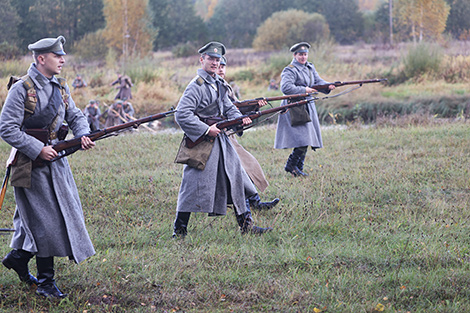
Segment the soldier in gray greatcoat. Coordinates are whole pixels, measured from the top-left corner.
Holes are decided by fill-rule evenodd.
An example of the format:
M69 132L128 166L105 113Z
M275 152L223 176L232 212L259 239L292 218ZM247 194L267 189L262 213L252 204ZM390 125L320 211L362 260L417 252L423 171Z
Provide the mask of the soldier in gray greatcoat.
M244 181L249 179L242 167L238 156L224 131L217 128L215 124L209 126L201 120L208 117L218 116L231 119L241 116L239 110L232 104L227 95L227 90L220 82L216 72L220 63L220 59L225 52L225 48L223 44L216 42L210 42L199 50L201 68L197 70L197 75L189 84L179 102L175 116L176 121L189 139L194 141L203 136L213 137L214 143L204 169L195 168L184 164L183 176L178 197L176 218L174 222L174 231L173 236L186 236L189 219L191 212L203 212L213 216L226 214L227 204L233 204L238 224L243 233L263 233L271 229L254 226L250 210L245 201L245 192L252 194L257 193L254 187L249 190L245 190ZM251 119L247 118L242 120L245 125L251 123Z
M254 184L262 193L267 188L269 184L257 159L238 142L234 133L228 137L232 145L236 151L240 159L242 166L251 180L244 182L248 185ZM221 77L221 82L228 90L228 97L232 102L239 101L238 97L234 93L231 85L225 80L227 61L226 57L222 56L219 67L216 74ZM268 202L262 202L258 193L252 195L247 198L247 202L252 208L260 210L264 209L269 210L278 204L280 200L276 198ZM258 105L261 107L268 103L264 100L259 100Z
M294 114L294 110L290 109L284 114L279 114L274 148L281 149L294 148L285 166L285 170L295 176L304 176L308 175L303 170L304 162L308 147L311 146L313 150L323 147L319 121L314 101L312 100L305 106L306 111ZM301 42L292 46L290 50L293 54L293 60L283 71L281 75L281 90L285 95L311 93L318 92L310 86L322 84L329 84L319 76L313 64L308 61L308 50L311 46L305 42ZM327 94L336 87L333 85L329 85L327 90L318 90ZM288 104L285 99L281 105Z
M118 78L113 82L109 85L112 86L117 84L116 89L119 89L118 93L116 94L115 99L124 99L124 98L128 99L132 99L132 94L131 87L133 87L133 85L132 81L130 77L126 75L118 74Z
M2 139L16 149L18 158L12 169L11 183L14 187L16 206L13 222L15 230L11 243L12 250L1 262L9 269L13 268L24 282L38 286L36 293L43 296L55 298L62 298L67 296L56 287L54 277L54 257L68 257L78 263L95 254L94 249L85 226L84 217L77 189L67 159L63 158L40 167L32 168L32 161L38 158L48 162L59 155L51 146L57 142L57 133L63 121L67 122L76 137L89 133L88 121L71 98L69 88L65 81L55 76L60 73L65 61L63 47L65 39L62 35L57 38L45 38L27 47L32 51L34 60L27 73L36 91L37 102L32 115L25 118L25 102L27 98L27 91L22 79L12 86L5 101L0 118L0 135ZM40 128L49 130L48 146L24 131ZM36 255L37 279L29 271L27 262ZM95 145L89 138L84 136L81 140L83 149L90 149Z
M100 129L100 123L99 119L101 114L101 110L100 109L97 102L94 100L90 100L88 105L87 105L83 111L84 114L87 119L91 131L94 131Z

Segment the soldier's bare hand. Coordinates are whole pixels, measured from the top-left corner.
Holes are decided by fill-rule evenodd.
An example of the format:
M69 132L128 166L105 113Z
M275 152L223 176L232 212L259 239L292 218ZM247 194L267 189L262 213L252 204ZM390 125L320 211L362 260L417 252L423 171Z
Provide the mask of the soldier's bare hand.
M209 132L206 134L211 137L215 137L219 134L221 130L218 128L217 128L216 124L212 124L214 125L209 126Z
M268 104L266 100L262 99L263 100L259 100L258 103L259 107L262 107Z
M83 150L87 150L93 148L95 146L95 142L92 141L89 137L83 136L81 138L81 146Z
M306 87L306 93L318 93L318 91L316 89L308 87Z
M42 160L50 161L54 158L58 156L58 153L51 147L53 146L44 146L41 151L39 155L39 158L44 159Z
M243 118L242 121L243 123L242 124L243 126L251 124L252 122L251 118L247 117Z

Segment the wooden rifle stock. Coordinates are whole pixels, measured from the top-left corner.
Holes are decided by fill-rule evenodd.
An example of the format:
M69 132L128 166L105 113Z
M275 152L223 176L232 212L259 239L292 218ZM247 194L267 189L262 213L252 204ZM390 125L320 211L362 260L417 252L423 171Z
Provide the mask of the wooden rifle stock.
M0 210L1 210L4 200L8 183L9 178L11 169L11 165L10 164L7 168L6 173L4 178L0 195Z
M252 112L248 114L240 116L234 119L230 120L220 120L220 118L211 118L203 119L204 122L210 126L211 125L216 124L217 128L222 129L228 128L240 125L243 123L244 118L248 117L252 120L258 118L263 115L271 114L280 111L285 111L290 108L293 107L307 104L310 100L303 100L291 103L286 105L260 111ZM193 148L201 142L205 140L212 140L215 138L206 135L199 137L194 143L189 137L185 136L185 143L188 148Z

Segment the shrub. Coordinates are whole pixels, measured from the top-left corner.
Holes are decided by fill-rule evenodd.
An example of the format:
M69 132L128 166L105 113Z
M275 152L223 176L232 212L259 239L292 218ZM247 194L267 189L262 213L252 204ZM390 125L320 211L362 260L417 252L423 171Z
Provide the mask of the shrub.
M7 42L4 42L0 43L0 60L2 60L3 61L12 59L16 57L20 54L18 47Z
M199 50L198 49L196 46L191 43L188 42L188 43L176 45L172 50L172 52L175 57L184 57L193 56L195 55L195 51Z
M439 72L440 67L443 59L443 54L442 50L439 46L435 44L424 43L420 43L410 49L407 54L403 59L404 69L404 74L408 79L413 78L417 78L425 74L430 74Z
M103 30L99 30L93 33L88 33L79 41L73 45L72 50L77 57L81 60L93 61L98 60L102 60L107 56L108 50L103 34Z
M324 39L328 39L330 33L328 25L325 18L321 15L317 13L308 13L298 10L293 9L286 11L276 12L269 18L258 28L256 36L253 42L253 48L257 50L279 50L291 46L294 42L306 41L310 43L320 41Z

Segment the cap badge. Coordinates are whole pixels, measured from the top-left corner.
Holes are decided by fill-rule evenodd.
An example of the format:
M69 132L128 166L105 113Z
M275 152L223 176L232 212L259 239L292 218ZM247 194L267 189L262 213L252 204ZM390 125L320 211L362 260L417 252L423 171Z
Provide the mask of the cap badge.
M216 48L214 48L214 52L217 53L218 51L218 49Z

